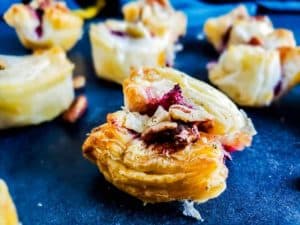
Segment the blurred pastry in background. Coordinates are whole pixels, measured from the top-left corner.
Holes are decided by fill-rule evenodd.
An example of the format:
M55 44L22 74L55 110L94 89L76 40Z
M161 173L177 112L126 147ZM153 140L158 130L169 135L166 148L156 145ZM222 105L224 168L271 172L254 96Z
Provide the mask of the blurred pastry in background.
M214 18L210 18L205 22L204 27L204 32L208 40L214 47L217 51L221 52L231 45L243 44L256 45L260 45L268 49L272 49L280 47L295 47L296 45L295 39L293 34L291 31L284 29L274 29L271 20L266 16L249 16L246 8L242 5L234 9L229 13L219 17Z
M240 45L230 46L226 51L224 51L217 63L210 63L208 67L209 73L209 78L212 83L218 87L225 93L235 102L240 105L247 106L267 106L279 98L290 89L300 82L300 48L284 47L276 49L266 49L259 46Z
M162 37L152 36L149 30L141 23L130 23L125 21L107 20L107 21L91 25L90 31L90 35L94 65L97 75L102 78L116 82L120 84L130 75L130 68L138 68L144 66L165 66L173 63L174 51L170 45L167 37Z
M34 0L27 4L15 4L10 7L4 16L5 21L12 27L15 29L20 40L26 48L34 50L44 48L49 48L55 46L59 46L65 50L71 49L81 37L83 32L83 20L68 9L66 5L63 1L47 0Z
M8 190L8 188L5 182L1 179L0 180L0 224L3 225L19 225L18 217L16 209L13 201L12 200Z
M74 96L74 92L72 80L72 73L74 66L66 57L65 53L61 48L55 47L46 51L36 51L33 55L23 56L16 56L0 55L0 129L36 124L52 120L68 108L72 103Z
M168 35L170 42L176 42L179 38L181 36L185 35L187 27L187 17L183 12L177 11L174 9L168 0L139 0L137 1L130 2L123 6L123 12L125 20L129 22L142 22L150 31L152 35L157 36L163 36Z
M190 200L200 203L216 197L225 190L228 171L224 163L224 159L230 152L241 150L251 145L252 137L256 133L251 121L244 112L240 111L227 97L211 86L173 69L167 68L146 68L138 70L133 70L131 75L123 84L125 104L123 109L114 113L108 114L106 123L92 130L89 136L83 145L83 155L97 165L107 180L112 183L118 188L143 201L152 203L182 200Z

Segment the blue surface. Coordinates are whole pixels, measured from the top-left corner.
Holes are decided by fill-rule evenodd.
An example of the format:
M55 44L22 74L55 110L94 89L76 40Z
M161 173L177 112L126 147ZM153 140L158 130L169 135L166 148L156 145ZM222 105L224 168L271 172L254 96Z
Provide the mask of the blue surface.
M151 224L199 224L201 223L181 215L182 208L180 203L173 203L143 206L141 202L121 192L105 181L95 166L83 158L81 152L81 145L90 129L105 121L106 114L119 109L122 104L122 94L120 86L97 79L92 64L88 36L86 31L84 37L69 54L70 58L77 64L75 74L86 74L88 82L85 91L89 100L89 109L86 115L75 125L66 125L60 119L37 126L0 132L0 176L7 181L19 212L20 219L24 225L49 225L57 224L61 225L74 224L86 225L103 224L134 224L138 225ZM233 161L226 162L229 168L228 189L218 198L197 206L205 220L204 224L234 225L243 224L255 225L262 224L274 224L296 225L300 224L300 106L299 102L300 90L298 86L279 102L269 108L261 109L245 109L255 124L258 134L254 139L252 147L233 155ZM189 33L182 41L184 45L184 51L179 54L176 61L175 67L200 79L207 81L206 62L217 59L217 55L207 43L196 39L204 20L207 16L216 12L203 13L207 9L199 8L199 14L196 8L187 8L190 20ZM22 54L27 53L19 43L13 30L7 27L4 23L0 23L0 54ZM300 15L281 15L271 16L276 26L293 29L299 43L300 39Z

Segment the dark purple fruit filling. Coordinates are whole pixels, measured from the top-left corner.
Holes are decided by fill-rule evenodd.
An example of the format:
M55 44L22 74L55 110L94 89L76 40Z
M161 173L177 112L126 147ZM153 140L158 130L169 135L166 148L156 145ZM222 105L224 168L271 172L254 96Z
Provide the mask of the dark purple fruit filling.
M193 122L184 122L180 120L171 120L170 123L176 123L177 127L172 126L168 126L162 127L159 131L154 129L146 132L139 136L143 141L155 151L161 153L165 153L170 154L184 149L188 145L197 141L200 136L200 132L209 132L213 125L212 120ZM171 90L164 94L161 98L157 99L151 99L147 105L145 113L149 116L153 115L159 106L163 107L167 112L171 106L176 104L179 105L183 105L189 108L193 108L193 106L187 102L182 93L180 86L177 83Z
M122 31L114 30L110 30L111 34L119 37L127 37L128 35L126 32Z
M172 67L172 64L174 64L169 61L171 60L167 60L165 66L168 67Z
M154 146L154 150L155 150L160 153L173 153L183 149L183 148L189 144L196 142L199 138L199 131L197 126L192 124L188 124L180 123L179 121L177 128L173 129L164 130L160 132L154 133L150 133L142 138L142 139L147 145L151 145Z
M274 95L277 96L281 93L282 89L282 80L280 80L277 84L274 89Z
M179 85L177 83L170 91L165 94L159 99L151 99L149 103L147 105L147 109L145 113L150 116L152 116L159 106L161 106L166 110L168 111L171 105L177 104L186 106L192 108L192 106L188 103L187 103L182 94L182 91Z
M230 35L232 30L232 26L230 26L225 33L222 38L222 42L221 51L222 51L227 48L228 43L230 38Z
M43 20L44 10L41 8L37 8L35 11L37 17L39 22L38 26L35 29L35 31L38 37L41 38L43 34Z
M31 1L25 1L24 3L32 14L34 18L35 17L38 21L38 24L36 28L35 27L35 32L38 38L40 38L42 37L44 32L43 29L43 18L45 11L46 8L50 6L51 2L52 1L46 0L42 1L39 1L39 3L38 8L33 8L30 4Z

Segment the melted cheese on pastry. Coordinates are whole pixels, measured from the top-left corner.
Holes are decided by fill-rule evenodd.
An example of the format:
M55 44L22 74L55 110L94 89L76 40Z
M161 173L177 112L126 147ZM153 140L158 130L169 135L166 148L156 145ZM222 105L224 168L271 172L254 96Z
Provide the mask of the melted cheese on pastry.
M73 99L74 95L72 84L72 76L73 65L68 61L64 52L59 48L54 48L44 52L39 52L30 56L12 56L0 55L0 59L2 63L3 67L0 71L0 129L5 128L33 124L37 124L46 121L51 120L69 107Z
M57 45L66 50L71 49L81 37L82 33L83 20L70 11L63 2L56 2L53 0L41 0L43 1L33 0L29 5L21 4L15 4L10 7L4 16L5 21L12 27L15 28L19 38L23 45L27 48L32 49L49 48Z

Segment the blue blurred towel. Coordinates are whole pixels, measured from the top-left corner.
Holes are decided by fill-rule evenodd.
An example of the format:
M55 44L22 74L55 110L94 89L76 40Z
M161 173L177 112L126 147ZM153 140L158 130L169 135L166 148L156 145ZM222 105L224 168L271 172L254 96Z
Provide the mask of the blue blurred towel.
M195 16L200 17L207 17L219 15L224 13L228 11L238 4L216 4L208 3L209 1L204 2L199 0L170 0L174 6L174 8L184 10L187 14L192 20ZM300 13L300 1L259 1L256 3L245 3L251 14L256 14L257 5L260 10L265 13L280 12L287 13L291 12L296 13ZM10 5L17 2L21 2L21 0L1 0L0 9L0 14L2 15L8 9ZM70 8L74 8L78 7L74 0L65 0ZM123 5L130 0L120 0Z

